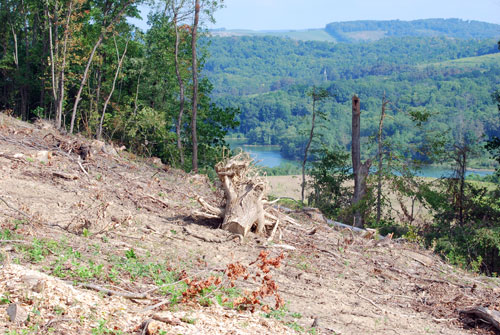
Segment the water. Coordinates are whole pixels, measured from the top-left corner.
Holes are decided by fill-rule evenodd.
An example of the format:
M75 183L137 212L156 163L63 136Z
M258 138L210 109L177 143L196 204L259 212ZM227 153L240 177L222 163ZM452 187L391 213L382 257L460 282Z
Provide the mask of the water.
M283 163L301 164L300 162L287 159L281 155L279 146L254 146L246 145L244 140L228 140L227 142L233 150L238 148L250 154L250 155L257 163L257 165L270 168L277 167ZM440 167L426 166L421 169L418 173L417 176L436 178L452 176L453 171L450 169ZM484 176L493 174L493 171L481 170L468 170L466 175L475 174L480 176Z

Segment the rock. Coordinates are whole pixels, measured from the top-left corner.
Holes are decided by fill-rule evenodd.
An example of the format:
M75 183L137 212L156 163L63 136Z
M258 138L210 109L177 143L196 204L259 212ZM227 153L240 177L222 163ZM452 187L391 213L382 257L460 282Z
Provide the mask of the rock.
M164 329L162 329L163 323L155 320L151 320L146 326L146 332L144 332L148 335L157 335L161 334L162 330L164 331Z
M52 153L49 151L43 150L37 152L35 157L38 161L42 163L47 164L52 157Z
M110 155L115 156L119 155L115 148L111 145L107 144L106 143L102 149L103 152Z
M7 311L7 313L9 316L11 322L19 324L24 322L27 321L28 317L28 312L22 307L18 304L16 303L12 303L8 306Z
M163 165L163 164L160 158L156 157L149 157L147 161L148 163L157 167L162 167Z
M21 158L25 157L25 155L21 153L17 153L12 157L17 158Z
M91 148L90 152L95 155L96 154L101 152L107 154L115 156L119 154L118 153L115 148L111 145L99 140L94 140L91 144Z
M308 215L312 221L316 222L325 223L327 222L325 217L321 212L320 210L316 208L311 208L307 207L303 209L306 215Z
M93 140L91 144L91 150L92 154L96 154L102 151L102 150L105 145L106 144L102 141L98 140Z

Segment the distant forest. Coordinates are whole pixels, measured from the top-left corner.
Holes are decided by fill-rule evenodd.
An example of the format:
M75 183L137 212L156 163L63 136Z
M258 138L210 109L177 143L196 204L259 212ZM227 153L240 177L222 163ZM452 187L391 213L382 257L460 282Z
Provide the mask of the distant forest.
M407 22L399 21L363 21L329 24L326 29L345 32L385 30L388 37L373 42L351 43L334 43L296 40L269 36L213 37L208 45L209 57L205 66L206 74L214 85L213 98L219 106L241 108L240 125L234 132L254 144L280 144L284 155L289 158L299 158L305 146L312 100L307 95L313 85L326 88L332 97L321 104L320 108L325 114L316 146L321 144L336 145L349 149L350 99L353 93L361 98L362 120L362 134L365 143L370 143L377 130L382 98L384 94L394 107L384 129L385 135L399 150L408 151L408 146L424 146L430 134L440 134L446 142L465 136L478 143L478 153L472 164L476 167L487 167L491 162L479 143L494 135L499 125L493 94L500 86L500 56L497 43L500 36L499 26L480 22L436 19ZM415 110L430 112L431 118L423 128L414 127L409 114ZM414 37L424 30L429 37ZM438 38L431 31L443 33ZM365 155L372 155L372 151L368 150Z

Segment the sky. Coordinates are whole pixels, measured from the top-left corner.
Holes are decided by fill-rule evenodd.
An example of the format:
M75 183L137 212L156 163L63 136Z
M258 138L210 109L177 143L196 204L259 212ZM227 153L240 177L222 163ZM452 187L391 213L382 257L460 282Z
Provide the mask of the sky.
M216 25L209 24L209 28L244 29L259 30L295 30L315 28L324 28L326 24L339 21L364 20L389 20L393 19L408 20L431 18L458 18L466 20L476 20L500 24L500 0L225 0L225 8L218 10L215 15ZM148 10L146 6L141 6L143 20L129 20L142 28L147 30L147 16Z
M266 30L295 29L322 28L328 23L339 21L364 20L388 20L392 19L409 20L429 18L457 18L482 21L500 24L500 0L225 0L226 8L219 10L215 16L217 23L211 28Z

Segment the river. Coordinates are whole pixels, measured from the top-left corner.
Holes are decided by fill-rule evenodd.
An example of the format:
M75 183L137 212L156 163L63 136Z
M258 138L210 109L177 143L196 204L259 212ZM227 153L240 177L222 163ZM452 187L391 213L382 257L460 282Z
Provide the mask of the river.
M279 146L246 145L244 140L227 140L227 142L233 150L239 148L247 152L257 163L257 165L270 168L277 167L283 163L300 164L300 162L284 158L281 154ZM416 174L419 176L437 178L451 176L453 172L451 169L447 168L432 166L425 166ZM475 174L482 176L490 175L494 173L493 171L485 170L476 170L472 169L467 171L467 175Z

